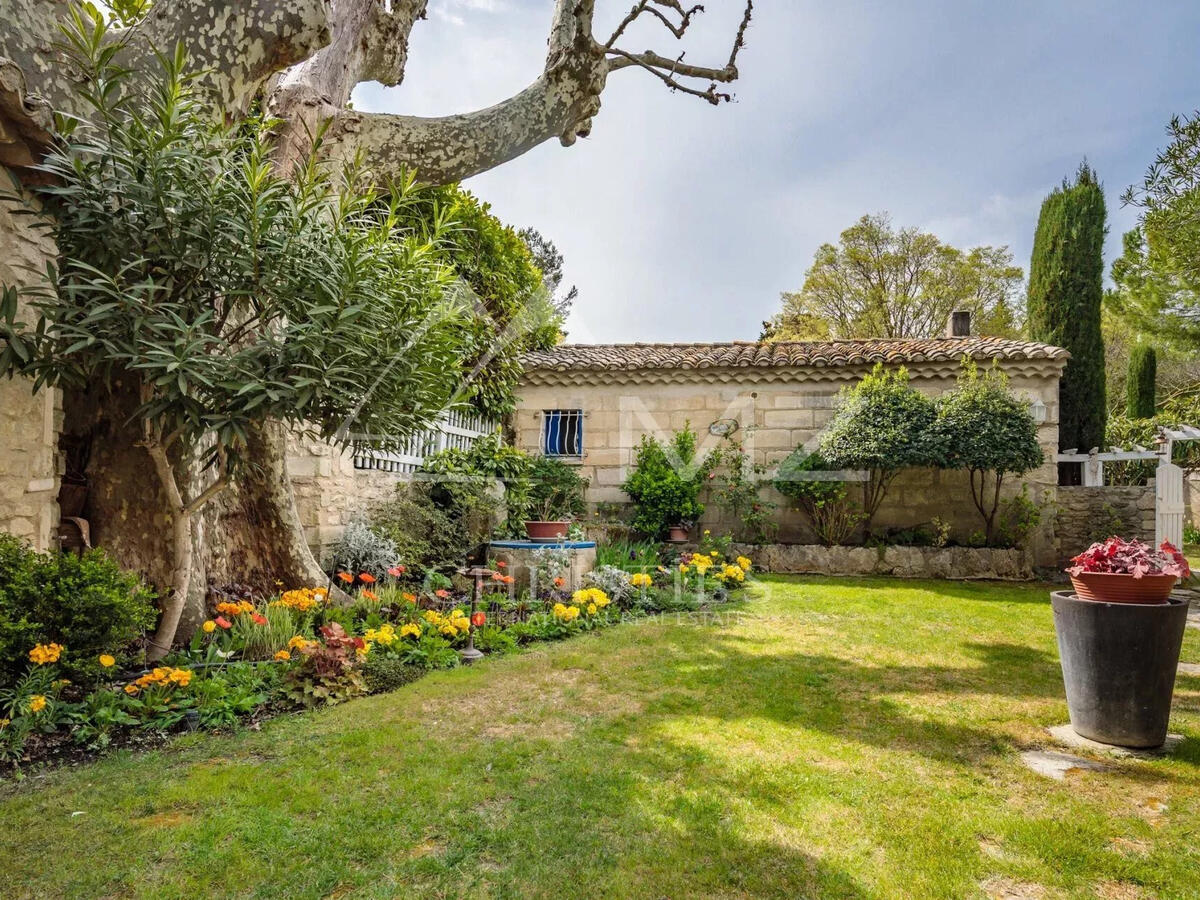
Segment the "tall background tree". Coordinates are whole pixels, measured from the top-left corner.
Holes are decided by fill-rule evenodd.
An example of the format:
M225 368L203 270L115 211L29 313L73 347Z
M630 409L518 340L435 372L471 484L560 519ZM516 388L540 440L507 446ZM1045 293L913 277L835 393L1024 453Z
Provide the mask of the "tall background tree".
M1004 336L1018 334L1023 274L1006 247L980 246L965 252L943 243L935 236L915 228L894 228L887 213L866 215L841 234L838 245L824 244L818 249L801 291L783 294L783 311L764 327L763 338L774 340L806 340L836 338L907 337L920 338L943 334L951 311L968 309L979 333Z
M565 320L578 296L578 288L574 285L562 290L564 257L553 242L531 226L519 230L519 235L529 249L535 263L543 274L544 285L552 308L560 319Z
M1150 345L1139 343L1130 352L1126 393L1127 397L1126 412L1129 417L1141 419L1150 418L1155 415L1156 399L1157 360L1154 348Z
M351 92L363 81L397 85L403 80L413 28L426 16L426 0L162 0L150 4L122 0L117 27L105 36L115 62L135 70L149 68L157 51L181 41L216 117L232 121L264 110L275 119L273 165L280 174L290 174L307 159L319 135L321 156L332 161L356 160L378 180L399 179L414 169L422 183L448 184L505 163L554 137L566 147L589 135L609 76L627 69L648 75L670 89L716 105L731 98L722 87L738 79L738 61L753 11L748 0L729 42L729 54L714 65L698 65L678 51L628 50L631 32L659 25L675 40L686 39L702 10L673 0L638 0L607 35L595 33L595 0L555 0L550 6L547 52L542 71L524 90L486 109L438 117L361 112L350 107ZM247 429L247 475L222 493L193 533L194 584L247 580L312 585L325 577L304 538L287 470L288 430L271 420ZM68 5L62 0L5 0L0 55L12 63L5 76L24 74L29 104L86 114L55 42ZM148 462L138 436L125 427L129 410L112 401L88 412L107 422L102 478L123 471L130 483ZM141 569L163 556L160 531L130 506L107 522L120 556Z
M1094 171L1085 163L1080 166L1073 181L1067 179L1043 201L1034 240L1028 290L1028 330L1032 339L1066 348L1072 355L1060 384L1059 449L1076 448L1084 450L1104 445L1106 414L1104 345L1101 329L1103 246L1106 230L1106 209L1103 191Z

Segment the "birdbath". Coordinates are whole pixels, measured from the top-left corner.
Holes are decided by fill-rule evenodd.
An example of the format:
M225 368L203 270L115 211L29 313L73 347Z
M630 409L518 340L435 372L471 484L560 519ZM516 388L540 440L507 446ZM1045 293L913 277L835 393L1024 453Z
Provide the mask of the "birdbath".
M482 566L473 566L466 569L460 570L460 574L473 579L474 587L472 592L470 622L468 632L468 642L466 647L458 652L464 663L469 664L483 658L484 654L474 646L474 635L476 628L475 620L479 602L481 598L484 578L489 578L494 574L492 570Z

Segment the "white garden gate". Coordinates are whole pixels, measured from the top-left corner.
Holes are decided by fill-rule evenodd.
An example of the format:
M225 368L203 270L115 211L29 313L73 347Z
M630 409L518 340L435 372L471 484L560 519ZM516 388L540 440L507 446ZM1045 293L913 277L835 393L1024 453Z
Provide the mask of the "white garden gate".
M1166 540L1178 548L1183 546L1183 531L1185 507L1183 489L1183 469L1169 462L1165 462L1156 469L1155 474L1156 495L1155 502L1155 540L1156 546Z
M1111 448L1105 452L1096 447L1087 453L1072 449L1057 454L1057 462L1073 462L1082 464L1082 482L1084 486L1104 487L1104 463L1157 459L1158 464L1155 470L1155 540L1157 545L1167 540L1176 547L1182 547L1185 510L1183 470L1171 462L1174 442L1200 439L1200 428L1189 425L1160 428L1153 449L1135 445L1132 449Z
M441 414L429 429L410 438L396 451L378 451L363 447L356 450L353 459L355 468L402 474L410 474L417 471L427 456L450 448L467 450L479 439L495 432L498 424L481 417L457 411L449 411Z

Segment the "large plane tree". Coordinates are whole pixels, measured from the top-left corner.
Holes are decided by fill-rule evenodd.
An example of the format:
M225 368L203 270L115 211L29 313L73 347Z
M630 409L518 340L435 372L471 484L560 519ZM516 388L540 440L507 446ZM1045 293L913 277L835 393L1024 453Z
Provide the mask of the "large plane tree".
M550 15L545 63L540 75L522 91L485 109L433 118L354 110L349 100L357 84L373 81L392 86L403 81L412 31L426 15L428 0L134 0L109 3L123 25L107 32L116 62L135 70L152 66L154 54L181 43L217 113L230 121L264 112L278 120L271 164L286 175L308 158L319 136L321 156L335 162L355 161L378 180L399 179L413 170L423 183L446 184L494 168L553 138L567 146L590 134L609 75L634 69L669 88L717 106L731 97L724 87L738 78L738 60L754 8L747 0L730 37L728 56L710 65L699 65L677 50L631 49L630 37L661 26L664 42L684 41L703 9L673 0L639 0L602 33L596 29L594 0L555 0ZM251 428L245 441L251 464L192 531L196 550L189 608L198 609L204 584L242 580L310 584L324 576L304 537L287 471L287 430L270 422ZM40 107L86 114L57 45L68 5L60 0L0 0L0 68L8 81L23 76L24 110L36 121ZM139 436L120 427L125 417L114 400L102 412L113 420L102 451L112 471L139 472L146 460ZM127 513L108 525L121 553L148 566L164 538Z

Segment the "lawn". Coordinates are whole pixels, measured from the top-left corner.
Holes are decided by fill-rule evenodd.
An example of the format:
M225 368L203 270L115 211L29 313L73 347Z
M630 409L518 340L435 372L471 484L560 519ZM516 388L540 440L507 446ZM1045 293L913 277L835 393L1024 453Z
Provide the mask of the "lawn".
M1043 728L1066 720L1046 587L872 580L766 579L747 602L715 623L664 620L631 624L429 677L398 691L308 715L279 718L259 730L226 737L190 736L157 753L116 755L90 767L52 772L0 790L0 894L6 897L384 897L407 896L592 897L782 896L787 897L1196 897L1200 852L1200 679L1180 675L1172 728L1188 737L1174 758L1113 763L1109 772L1075 772L1059 783L1025 769L1019 752L1046 743ZM1200 631L1190 628L1183 658L1200 662Z

